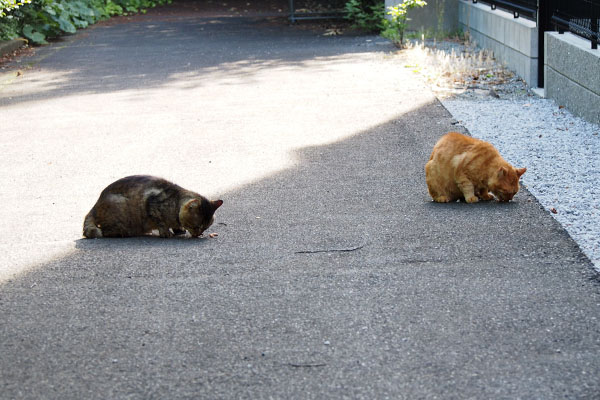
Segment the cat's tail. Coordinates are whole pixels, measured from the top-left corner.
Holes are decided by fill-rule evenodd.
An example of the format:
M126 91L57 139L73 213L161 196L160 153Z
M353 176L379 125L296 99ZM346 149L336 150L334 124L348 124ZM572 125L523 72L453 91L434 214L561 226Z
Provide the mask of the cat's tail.
M101 229L96 226L95 219L91 210L86 216L84 220L83 229L83 235L87 238L99 238L103 237Z

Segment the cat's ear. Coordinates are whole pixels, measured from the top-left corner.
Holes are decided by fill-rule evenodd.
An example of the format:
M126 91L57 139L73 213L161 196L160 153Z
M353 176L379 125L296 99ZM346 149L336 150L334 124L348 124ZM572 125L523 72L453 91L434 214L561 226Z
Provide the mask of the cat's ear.
M211 202L213 206L214 211L215 210L219 208L223 203L223 200L216 200Z
M190 209L195 209L199 207L200 205L199 200L197 199L191 199L185 203L185 207L189 208Z
M508 170L507 168L503 166L498 171L498 179L502 179L508 172Z
M520 177L526 172L527 168L519 168L515 170L518 176Z

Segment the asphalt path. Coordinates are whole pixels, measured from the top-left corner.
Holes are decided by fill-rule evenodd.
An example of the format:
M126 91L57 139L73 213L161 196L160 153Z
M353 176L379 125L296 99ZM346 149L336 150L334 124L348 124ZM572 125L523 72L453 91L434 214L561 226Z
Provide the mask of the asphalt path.
M434 143L443 133L456 129L453 119L424 85L394 56L388 43L374 36L333 35L256 13L243 17L167 8L140 16L117 18L21 56L0 78L0 253L0 399L356 398L375 399L597 399L600 388L600 286L591 264L573 241L525 189L511 203L433 204L428 196L423 169ZM218 237L165 239L155 237L86 240L81 237L83 218L107 183L133 173L157 174L212 198L225 200L210 231Z

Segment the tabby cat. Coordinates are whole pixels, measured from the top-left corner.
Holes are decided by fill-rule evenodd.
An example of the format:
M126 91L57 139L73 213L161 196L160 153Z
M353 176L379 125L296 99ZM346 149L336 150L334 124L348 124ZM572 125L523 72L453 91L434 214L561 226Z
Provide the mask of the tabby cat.
M116 237L125 237L145 235L157 229L161 237L170 237L176 234L184 234L186 230L194 237L199 237L213 223L215 211L223 204L222 200L211 201L200 195L161 178L151 176L137 175L123 178L116 181L108 186L102 191L98 200L84 220L83 235L87 238Z
M450 132L440 138L434 147L429 162L425 165L426 179L430 195L435 202L453 202L457 200L464 200L468 203L474 203L480 200L490 200L494 199L493 193L499 201L506 202L510 201L519 190L519 178L526 172L526 168L515 168L503 159L497 150L489 143L455 132Z

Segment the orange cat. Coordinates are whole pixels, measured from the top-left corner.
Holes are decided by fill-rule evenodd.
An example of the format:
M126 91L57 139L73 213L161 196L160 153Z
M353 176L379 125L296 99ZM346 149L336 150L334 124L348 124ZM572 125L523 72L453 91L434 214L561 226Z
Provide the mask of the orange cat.
M509 202L519 190L519 178L525 173L526 168L515 168L503 159L495 148L489 143L455 132L451 132L441 137L434 147L429 162L425 165L426 179L430 195L435 202L452 202L458 200L464 200L468 203L474 203L480 200L491 200L495 198L489 192L493 193L499 201Z

